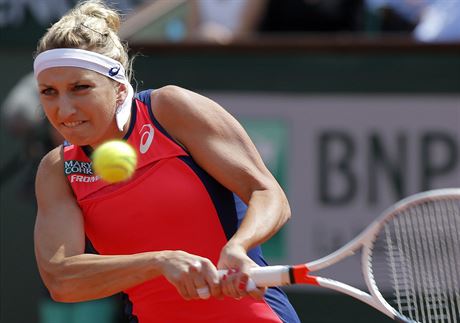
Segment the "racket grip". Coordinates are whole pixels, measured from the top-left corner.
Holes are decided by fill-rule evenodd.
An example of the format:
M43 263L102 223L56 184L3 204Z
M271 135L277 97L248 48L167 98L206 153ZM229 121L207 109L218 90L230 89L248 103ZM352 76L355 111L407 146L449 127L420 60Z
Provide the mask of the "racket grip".
M250 278L248 282L246 290L251 291L259 287L268 287L286 285L290 284L291 280L289 272L289 266L277 265L279 266L254 267L250 269ZM226 270L219 270L219 275L220 279L229 272Z
M250 269L250 276L245 290L249 292L254 290L258 287L268 287L286 285L291 284L292 282L290 274L290 266L280 266L255 267ZM198 288L197 291L201 299L205 299L209 298L210 294L208 287L204 287L202 288ZM228 274L230 272L227 270L219 270L218 272L220 280L222 280L223 276Z

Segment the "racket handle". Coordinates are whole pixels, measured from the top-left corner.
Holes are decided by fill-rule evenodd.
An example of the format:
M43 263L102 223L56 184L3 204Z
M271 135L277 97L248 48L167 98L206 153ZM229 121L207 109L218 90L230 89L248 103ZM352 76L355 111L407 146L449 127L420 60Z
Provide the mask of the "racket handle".
M291 283L290 270L290 266L285 266L280 265L276 266L255 267L250 270L250 276L255 285L259 287L267 287L287 285Z
M287 285L291 283L290 270L290 266L285 266L280 265L276 266L256 267L250 268L250 278L247 285L247 292L255 289L258 287L267 287L276 286ZM219 275L222 280L223 275L227 274L229 272L226 270L219 270Z
M283 266L279 265L277 266L255 267L250 269L250 279L249 279L245 290L249 292L254 290L258 287L268 287L286 285L293 283L290 272L290 266ZM199 294L200 298L205 299L209 298L210 294L208 287L197 288L197 293ZM230 272L227 270L219 270L218 272L220 280L222 280L223 276L228 274Z

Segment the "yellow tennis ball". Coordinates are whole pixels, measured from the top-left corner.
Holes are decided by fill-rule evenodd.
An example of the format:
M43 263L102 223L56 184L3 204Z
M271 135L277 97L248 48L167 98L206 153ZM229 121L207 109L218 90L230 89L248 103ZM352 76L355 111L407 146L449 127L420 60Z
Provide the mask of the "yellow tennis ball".
M92 155L92 161L93 169L97 175L101 177L105 181L111 183L115 183L127 180L132 176L136 168L137 162L137 155L135 151L127 142L120 140L113 140L104 143L95 149Z

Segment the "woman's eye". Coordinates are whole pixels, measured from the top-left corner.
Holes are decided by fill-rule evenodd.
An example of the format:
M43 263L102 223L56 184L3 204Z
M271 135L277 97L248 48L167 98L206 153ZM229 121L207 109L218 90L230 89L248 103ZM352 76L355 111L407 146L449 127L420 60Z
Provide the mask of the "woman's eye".
M74 89L78 91L79 90L84 90L90 88L90 86L88 85L81 84L79 85L75 85Z
M56 93L56 91L54 89L50 88L46 88L40 91L42 93L40 94L47 95L52 95Z

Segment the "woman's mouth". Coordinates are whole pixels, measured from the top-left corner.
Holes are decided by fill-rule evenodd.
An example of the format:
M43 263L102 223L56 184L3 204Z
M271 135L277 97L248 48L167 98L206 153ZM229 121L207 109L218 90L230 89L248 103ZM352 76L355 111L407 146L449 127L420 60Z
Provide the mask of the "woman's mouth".
M68 128L73 128L83 123L85 121L73 121L71 122L64 122L63 125Z

